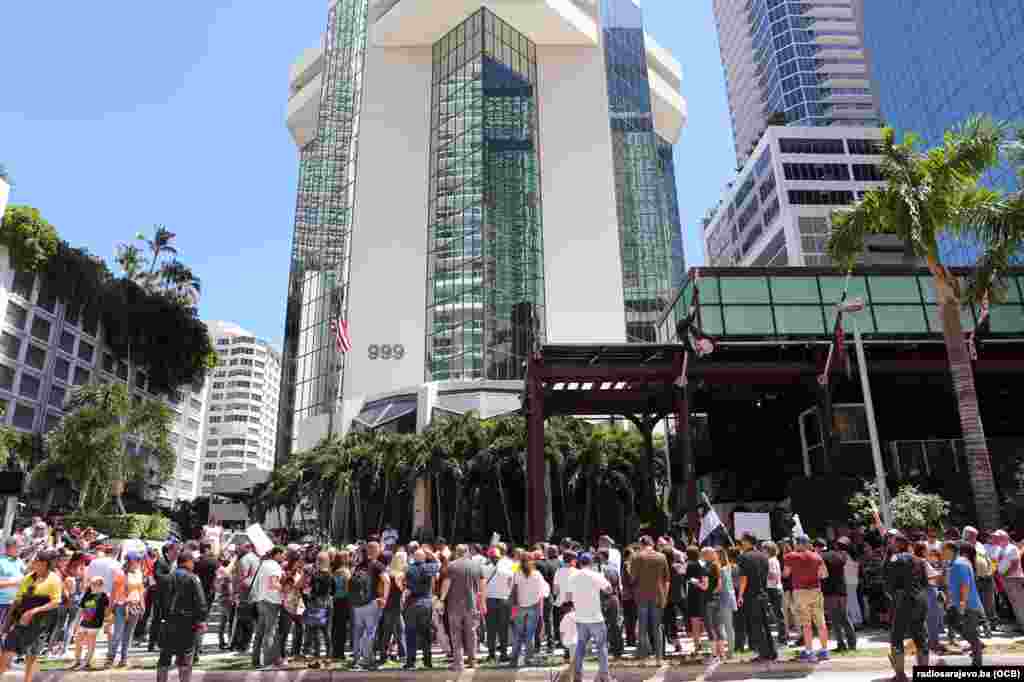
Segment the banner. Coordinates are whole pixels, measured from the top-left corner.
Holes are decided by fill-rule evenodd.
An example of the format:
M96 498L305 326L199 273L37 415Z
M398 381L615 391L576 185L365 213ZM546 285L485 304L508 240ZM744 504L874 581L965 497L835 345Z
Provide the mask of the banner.
M257 555L262 556L266 554L273 548L274 544L262 528L260 524L254 524L246 528L246 533L253 545Z
M751 512L734 512L734 530L737 540L742 537L745 533L750 533L755 536L758 540L763 542L772 540L771 521L769 513Z

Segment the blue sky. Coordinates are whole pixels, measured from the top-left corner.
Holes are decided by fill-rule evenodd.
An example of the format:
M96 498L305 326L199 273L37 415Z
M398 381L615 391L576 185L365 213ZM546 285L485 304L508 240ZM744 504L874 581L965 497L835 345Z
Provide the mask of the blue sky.
M288 67L303 49L316 45L326 22L325 0L258 2L239 0L185 0L175 3L106 0L90 3L64 2L58 11L48 2L7 2L0 34L8 59L0 85L0 162L7 165L15 182L11 203L35 205L71 245L83 246L110 261L116 244L160 222L176 233L181 256L203 280L202 314L205 319L228 319L280 344L295 198L297 156L284 122ZM690 120L676 151L677 178L688 262L704 262L696 223L734 173L731 131L710 0L645 0L646 29L681 61Z

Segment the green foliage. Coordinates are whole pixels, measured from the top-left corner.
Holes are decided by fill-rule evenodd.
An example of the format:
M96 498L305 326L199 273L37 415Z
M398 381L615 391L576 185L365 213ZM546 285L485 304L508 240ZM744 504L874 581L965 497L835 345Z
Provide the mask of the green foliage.
M40 217L38 210L25 207L9 207L0 234L0 244L9 247L16 269L40 273L45 291L71 307L81 307L86 316L97 316L104 326L106 343L120 356L146 368L153 393L171 393L182 385L201 382L216 363L216 352L196 308L199 282L189 269L177 260L162 264L159 259L168 253L176 253L168 242L175 236L159 227L153 245L160 250L152 262L151 272L140 272L137 261L142 252L135 246L134 257L125 257L121 251L117 260L126 273L124 277L115 277L100 258L57 239L56 231Z
M147 477L150 473L146 468L147 457L129 455L124 439L131 437L137 440L143 453L149 453L157 464L153 484L165 481L172 475L175 460L169 437L174 415L166 405L153 400L144 400L136 405L130 400L126 386L120 383L81 386L71 395L65 406L66 413L60 424L46 435L46 457L32 473L34 479L51 479L56 471L77 485L80 492L79 510L101 510L110 500L114 482L134 480Z
M950 503L938 495L921 492L915 485L903 485L891 499L889 504L894 526L904 530L942 529L950 511ZM855 494L850 498L849 507L854 520L864 525L870 526L874 524L874 511L879 505L878 485L872 482L866 482L862 491Z
M35 272L44 267L57 250L58 238L55 228L43 218L37 209L26 206L12 206L7 207L0 223L0 245L8 247L12 269Z
M170 529L170 519L159 514L153 515L132 514L118 515L86 514L74 514L63 517L66 527L77 525L83 528L92 527L99 533L107 535L115 539L130 539L135 538L158 541L167 539Z

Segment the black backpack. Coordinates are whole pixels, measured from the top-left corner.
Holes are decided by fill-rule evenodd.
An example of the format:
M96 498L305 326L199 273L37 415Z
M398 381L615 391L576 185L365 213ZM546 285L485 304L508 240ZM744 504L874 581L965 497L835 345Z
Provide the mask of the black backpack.
M372 600L374 592L373 579L372 572L368 566L364 569L357 569L353 574L349 583L349 599L352 606L357 607L364 606Z

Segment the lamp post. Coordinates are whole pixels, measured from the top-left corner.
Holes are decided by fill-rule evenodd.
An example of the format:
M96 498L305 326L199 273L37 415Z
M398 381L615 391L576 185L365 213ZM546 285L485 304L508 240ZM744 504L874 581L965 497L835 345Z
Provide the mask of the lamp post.
M859 374L864 402L877 486L879 490L880 502L880 509L883 522L887 528L892 528L892 512L889 505L889 497L886 482L886 476L882 457L864 349L862 338L855 313L863 311L865 307L865 301L859 297L840 304L837 308L840 313L850 314L853 327Z

